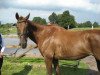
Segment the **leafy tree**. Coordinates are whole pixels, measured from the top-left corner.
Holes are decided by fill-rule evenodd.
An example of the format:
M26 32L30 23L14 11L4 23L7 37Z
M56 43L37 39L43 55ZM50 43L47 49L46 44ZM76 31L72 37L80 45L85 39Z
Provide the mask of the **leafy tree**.
M48 18L50 22L51 23L56 24L58 19L57 15L53 12Z
M96 22L94 22L93 25L95 27L99 27L99 24Z
M88 27L92 27L92 25L91 21L87 21L83 23L78 23L77 25L78 27L83 28L84 26L84 28Z
M42 17L34 17L32 21L36 23L42 24L46 25L44 24L47 24L46 20L41 18Z
M92 25L93 24L89 21L86 21L84 24L85 27L91 27Z
M76 23L75 20L74 16L69 14L71 13L67 10L68 11L65 11L61 14L56 15L54 12L49 16L49 20L51 23L55 23L58 24L58 25L63 27L67 29L68 25L70 28L74 28Z
M77 27L80 28L86 27L84 25L84 24L85 23L77 23Z
M58 15L58 24L65 28L69 27L68 26L69 24L70 28L74 28L76 23L73 15L70 15L69 11L64 11L63 14Z

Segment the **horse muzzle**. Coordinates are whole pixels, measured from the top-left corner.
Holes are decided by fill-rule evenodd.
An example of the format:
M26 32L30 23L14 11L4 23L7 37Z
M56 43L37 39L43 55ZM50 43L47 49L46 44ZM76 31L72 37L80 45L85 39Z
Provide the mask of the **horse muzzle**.
M27 46L27 43L22 43L21 46L24 50Z
M22 36L21 36L19 45L24 49L27 47L27 38L26 38Z

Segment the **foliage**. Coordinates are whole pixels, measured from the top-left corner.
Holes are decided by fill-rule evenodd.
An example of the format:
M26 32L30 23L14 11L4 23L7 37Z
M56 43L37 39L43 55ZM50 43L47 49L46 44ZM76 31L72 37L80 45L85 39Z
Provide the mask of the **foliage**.
M99 26L98 22L94 22L93 25L95 27L100 27L100 24Z
M72 16L68 10L66 11L65 11L61 14L56 15L54 12L49 16L49 20L51 23L55 23L67 29L68 26L70 26L70 28L74 28L76 23L73 15Z
M85 27L91 27L92 25L93 24L89 21L87 21L84 23Z
M46 20L41 18L42 17L34 17L32 21L36 23L42 24L46 25L47 24Z
M18 60L18 59L13 61L14 58L4 58L4 63L2 69L2 75L46 75L46 69L44 61L42 58L29 58L23 57L25 58L22 58ZM77 62L75 61L69 61L61 60L60 63L61 74L64 75L68 75L66 74L70 75L74 75L72 74L77 75L87 75L88 70L86 69L88 68L87 65L86 65L83 63L81 61L79 66L75 71L75 68L73 67L68 66L68 64L71 65L69 64L74 64Z
M6 24L1 24L0 27L0 33L5 34L11 34L16 33L16 28L13 26L12 25L14 24L10 23L12 24L8 23Z
M56 13L53 12L48 18L50 22L50 23L55 24L56 24L58 20L58 15L57 17Z
M77 27L82 28L87 28L85 27L89 28L87 27L91 28L93 25L96 29L96 27L100 27L100 25L96 22L93 23L93 24L89 21L87 21L83 23L79 23L78 22Z

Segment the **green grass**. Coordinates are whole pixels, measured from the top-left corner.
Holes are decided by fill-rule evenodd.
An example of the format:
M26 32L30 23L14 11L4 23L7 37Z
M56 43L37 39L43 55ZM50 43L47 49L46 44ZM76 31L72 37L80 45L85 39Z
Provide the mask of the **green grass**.
M15 27L2 27L1 26L0 31L3 35L8 34L16 34L17 32L17 28Z
M74 28L71 30L92 30L92 28ZM100 30L100 28L93 28L99 30Z
M4 58L4 61L2 69L2 75L46 75L46 70L44 60L40 58L22 58L18 60L16 60L13 58ZM82 62L80 62L80 64L78 68L76 70L74 67L70 66L67 65L77 64L76 63L75 61L70 61L60 60L60 64L61 74L64 75L87 75L87 70L88 72L87 67L88 69L87 65Z
M9 29L11 35L12 34L16 34L17 32L17 28L16 27L12 27Z

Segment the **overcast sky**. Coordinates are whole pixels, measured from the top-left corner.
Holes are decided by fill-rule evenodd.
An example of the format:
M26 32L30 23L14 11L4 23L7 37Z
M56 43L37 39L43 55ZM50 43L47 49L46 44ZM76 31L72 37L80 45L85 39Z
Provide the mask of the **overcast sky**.
M29 12L30 14L30 19L31 21L33 17L38 16L39 16L46 19L48 22L48 16L53 12L57 13L58 14L59 14L66 10L69 10L71 14L75 16L76 21L80 23L80 22L84 22L89 20L89 21L93 22L95 21L99 23L100 25L100 0L0 0L0 21L3 23L15 23L16 21L15 16L16 11L17 13L18 11L19 15L26 16Z

